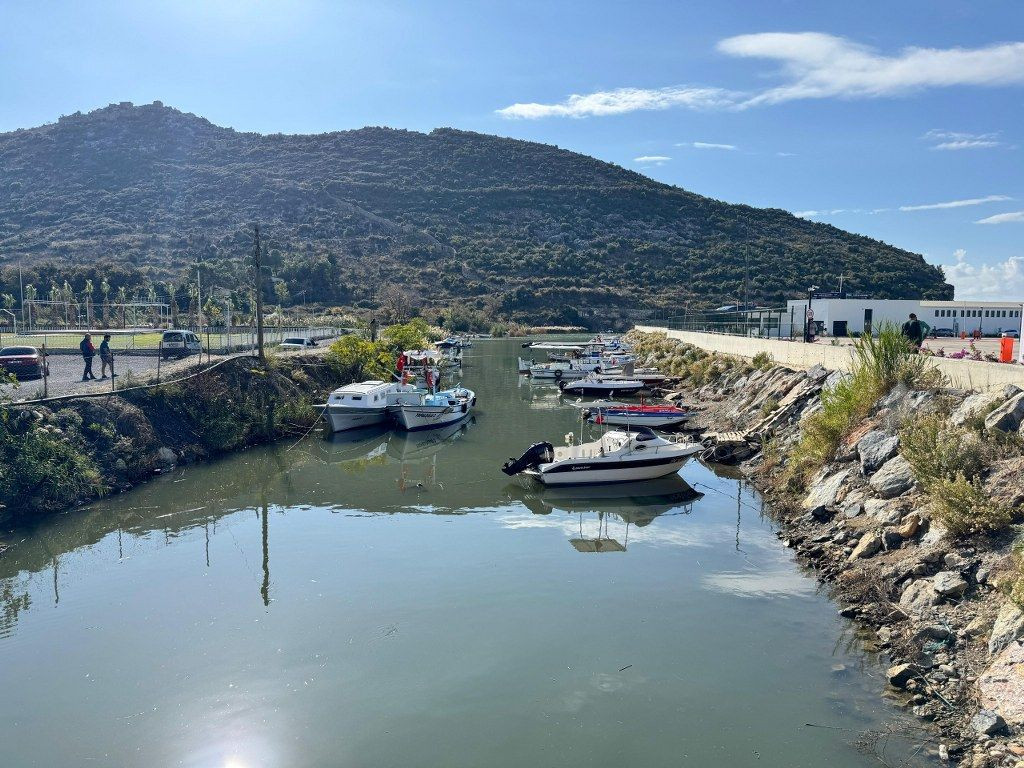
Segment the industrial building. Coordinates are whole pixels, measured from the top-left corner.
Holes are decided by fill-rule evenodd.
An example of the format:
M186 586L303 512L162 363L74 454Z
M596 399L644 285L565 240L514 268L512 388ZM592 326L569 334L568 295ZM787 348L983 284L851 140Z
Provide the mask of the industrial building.
M947 330L958 336L962 333L969 335L997 336L1008 330L1020 330L1022 302L964 301L893 300L860 298L812 297L810 303L817 335L843 336L858 335L887 322L899 325L906 322L910 313L914 313L934 330ZM807 298L787 302L787 309L793 320L793 327L797 336L801 333L809 302Z

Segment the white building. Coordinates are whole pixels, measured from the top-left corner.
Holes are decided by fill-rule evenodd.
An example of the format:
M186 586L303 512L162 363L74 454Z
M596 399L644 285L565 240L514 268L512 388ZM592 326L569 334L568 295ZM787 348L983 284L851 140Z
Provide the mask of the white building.
M939 301L838 298L815 298L810 302L819 335L844 336L859 334L886 322L902 325L913 312L933 329L947 329L958 335L962 332L970 335L977 331L984 335L998 336L1003 331L1020 329L1022 302ZM805 299L787 301L787 308L793 318L794 335L802 335L803 323L809 300Z

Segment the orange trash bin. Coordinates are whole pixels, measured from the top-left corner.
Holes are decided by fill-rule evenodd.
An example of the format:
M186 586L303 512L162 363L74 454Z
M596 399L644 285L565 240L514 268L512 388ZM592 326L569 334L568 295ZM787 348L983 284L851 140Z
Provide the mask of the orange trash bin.
M1012 362L1013 356L1014 339L1009 337L1002 337L1000 345L1000 362L1007 363Z

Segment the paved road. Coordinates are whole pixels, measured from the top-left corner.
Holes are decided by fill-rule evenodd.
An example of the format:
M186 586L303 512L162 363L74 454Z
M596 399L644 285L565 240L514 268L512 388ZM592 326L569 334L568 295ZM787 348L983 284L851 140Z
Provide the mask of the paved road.
M50 375L47 382L48 396L53 396L110 391L112 382L108 380L99 380L101 365L98 355L93 359L93 372L98 377L96 381L82 382L82 374L85 366L80 355L49 355ZM117 383L122 386L129 375L145 383L156 376L158 356L122 355L115 357L115 370L118 374ZM37 399L43 396L43 380L35 379L20 382L20 386L5 385L0 387L0 397L8 397L14 400L27 399ZM199 360L195 355L181 360L160 361L160 379L179 377L198 367ZM232 357L252 356L252 350L228 355L212 355L210 359L214 362ZM324 352L331 342L330 338L306 353ZM273 354L280 355L303 354L303 351L285 352L274 350ZM208 356L204 353L202 359L204 365Z

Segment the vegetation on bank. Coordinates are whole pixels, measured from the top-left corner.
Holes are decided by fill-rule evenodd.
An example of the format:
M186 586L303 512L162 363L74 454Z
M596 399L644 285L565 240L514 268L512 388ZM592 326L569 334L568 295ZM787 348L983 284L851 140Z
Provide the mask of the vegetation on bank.
M834 286L843 272L850 287L884 298L906 297L949 298L953 292L938 268L926 264L920 255L778 210L727 204L656 182L636 172L552 146L449 129L420 133L378 127L311 136L261 135L218 127L199 117L154 104L145 106L118 105L63 117L57 123L0 135L0 232L7 258L29 266L45 261L89 263L109 259L144 270L154 283L178 282L199 263L204 284L234 289L248 284L245 260L252 248L250 222L259 221L267 240L267 263L275 263L272 303L340 305L375 311L388 303L436 322L437 313L457 304L454 330L485 330L497 318L539 324L609 322L629 314L642 294L649 306L665 308L691 299L713 306L740 291L749 273L751 302L774 304L803 293L809 283ZM483 326L459 328L466 314ZM50 279L35 288L48 292Z
M404 351L423 349L432 335L430 328L423 319L417 318L407 323L388 326L381 331L376 342L358 335L346 335L333 342L324 359L340 379L352 381L370 379L390 381L399 355Z
M191 462L290 435L301 435L314 426L327 393L342 380L339 370L318 357L270 357L265 365L250 357L234 358L210 370L181 381L133 391L122 391L107 397L66 401L52 408L37 406L7 406L0 409L0 518L15 519L59 511L115 490L124 490L174 462Z
M803 491L812 475L833 458L843 439L866 418L879 399L887 394L899 383L912 388L926 388L940 383L937 373L924 357L914 354L908 341L895 326L888 324L880 328L878 336L863 335L853 344L854 360L852 370L830 387L826 387L821 393L821 409L806 419L801 426L800 439L789 455L785 475L785 483L794 492Z

